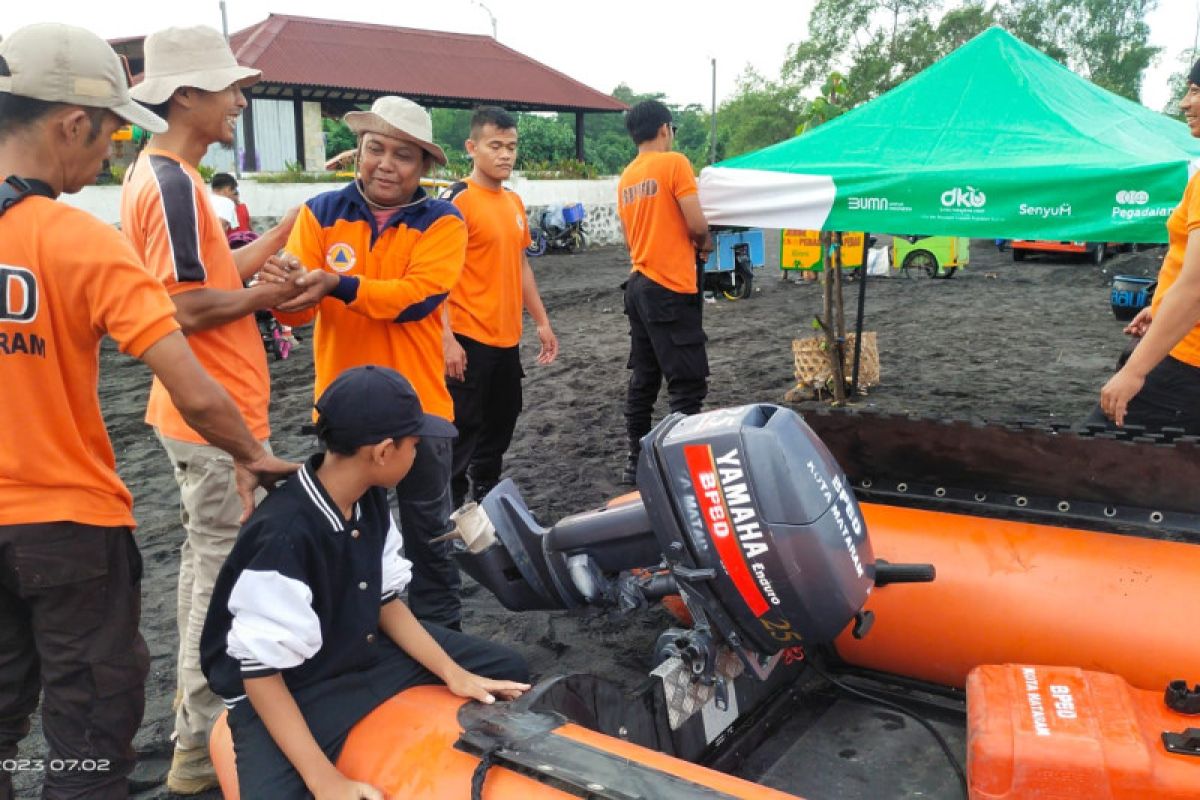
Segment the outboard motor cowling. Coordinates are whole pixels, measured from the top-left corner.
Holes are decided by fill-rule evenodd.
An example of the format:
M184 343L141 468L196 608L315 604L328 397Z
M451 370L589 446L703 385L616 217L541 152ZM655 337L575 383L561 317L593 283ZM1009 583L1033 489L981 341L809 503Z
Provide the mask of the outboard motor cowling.
M831 642L860 611L874 583L873 556L861 513L845 477L827 450L797 414L778 406L759 404L666 419L644 441L637 481L651 524L686 600L701 600L714 624L727 640L769 655L793 644Z
M708 654L690 660L704 676L711 677L715 641L722 640L736 650L748 665L793 646L830 643L855 619L855 635L865 635L871 619L862 609L874 585L933 580L929 565L891 565L875 561L860 510L845 477L826 448L797 414L780 406L757 404L687 416L678 413L665 418L643 441L637 477L640 494L619 499L602 508L568 517L547 530L534 521L511 480L500 483L471 514L470 547L455 554L462 568L513 610L595 607L626 611L675 592L681 595L695 621L692 630L670 635L676 648Z

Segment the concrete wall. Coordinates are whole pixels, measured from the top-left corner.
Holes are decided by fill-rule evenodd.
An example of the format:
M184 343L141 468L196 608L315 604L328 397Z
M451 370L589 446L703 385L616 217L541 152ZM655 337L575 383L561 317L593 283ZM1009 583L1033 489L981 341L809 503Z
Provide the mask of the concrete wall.
M598 245L621 243L622 239L616 215L616 177L588 181L533 181L518 177L511 181L510 187L520 195L528 210L530 219L536 224L542 210L548 205L580 202L585 206L590 243ZM240 182L240 196L251 211L256 229L269 227L290 208L320 193L338 188L338 184L322 183L298 184L257 184L249 177ZM84 209L111 224L118 224L120 214L120 186L91 186L77 194L62 197L65 202Z
M302 120L304 135L304 170L309 171L319 171L324 169L325 157L325 144L322 128L321 103L304 101L302 105Z

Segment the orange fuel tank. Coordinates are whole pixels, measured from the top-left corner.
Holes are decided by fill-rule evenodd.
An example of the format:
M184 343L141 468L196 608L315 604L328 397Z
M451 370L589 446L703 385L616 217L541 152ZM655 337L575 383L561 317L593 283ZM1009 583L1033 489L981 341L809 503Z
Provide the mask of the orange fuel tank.
M973 670L967 680L968 726L968 769L971 800L1013 800L1038 797L1047 800L1190 800L1200 797L1200 756L1169 752L1163 742L1162 733L1178 733L1197 724L1197 718L1172 711L1165 704L1162 691L1137 690L1117 676L1066 667L1011 665L985 666Z

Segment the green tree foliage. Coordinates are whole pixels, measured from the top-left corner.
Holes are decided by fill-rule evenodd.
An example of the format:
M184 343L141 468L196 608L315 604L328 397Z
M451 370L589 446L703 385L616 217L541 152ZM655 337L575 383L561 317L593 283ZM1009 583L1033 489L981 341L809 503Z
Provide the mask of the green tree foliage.
M1193 64L1200 55L1200 51L1193 50L1189 48L1181 52L1176 60L1180 69L1169 77L1170 98L1161 112L1179 120L1183 121L1183 114L1179 104L1188 88L1188 75Z
M988 7L980 0L966 0L945 11L942 0L819 0L812 13L809 24L810 38L793 46L783 68L783 80L806 88L825 82L831 74L841 74L848 89L839 105L847 109L873 98L922 71L996 22L997 7Z
M331 158L338 154L356 147L356 139L354 135L341 119L326 117L322 118L322 129L324 136L326 158Z
M984 0L949 3L944 0L818 0L809 19L809 38L792 46L783 69L783 82L805 87L817 87L834 69L844 75L851 89L845 100L847 108L869 100L918 73L993 24L1000 23L1016 35L1102 87L1136 100L1141 76L1158 50L1149 45L1149 30L1144 20L1159 0L998 0L989 6Z
M720 106L717 116L718 136L717 158L721 160L764 147L792 137L801 122L801 110L804 104L797 88L792 85L770 81L748 67L739 78L736 94Z
M798 136L810 128L815 127L836 117L847 111L846 98L849 94L848 84L844 76L835 71L831 73L821 88L821 94L808 103L801 114L801 124L796 132Z
M1160 49L1149 45L1149 27L1144 20L1158 4L1158 0L1011 0L998 12L998 19L1016 35L1055 58L1098 85L1135 101L1139 99L1142 74Z
M433 108L430 112L435 142L446 152L447 156L454 154L463 154L465 150L465 141L470 135L470 121L473 111L469 109L457 109Z
M575 153L575 137L570 115L549 115L521 114L518 119L519 148L518 159L518 169L531 162L554 162L572 158Z

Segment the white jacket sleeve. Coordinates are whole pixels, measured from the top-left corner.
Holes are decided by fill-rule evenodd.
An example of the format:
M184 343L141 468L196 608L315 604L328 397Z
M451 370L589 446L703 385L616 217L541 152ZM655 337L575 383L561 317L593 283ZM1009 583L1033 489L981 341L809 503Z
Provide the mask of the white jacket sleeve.
M384 545L382 557L382 602L387 603L396 598L405 590L412 577L412 563L402 555L403 540L395 519L389 515L389 528Z
M275 571L244 570L237 579L228 603L233 620L227 639L227 653L241 663L243 677L260 677L298 666L315 655L321 648L322 638L319 620L312 606L312 592L305 583Z

